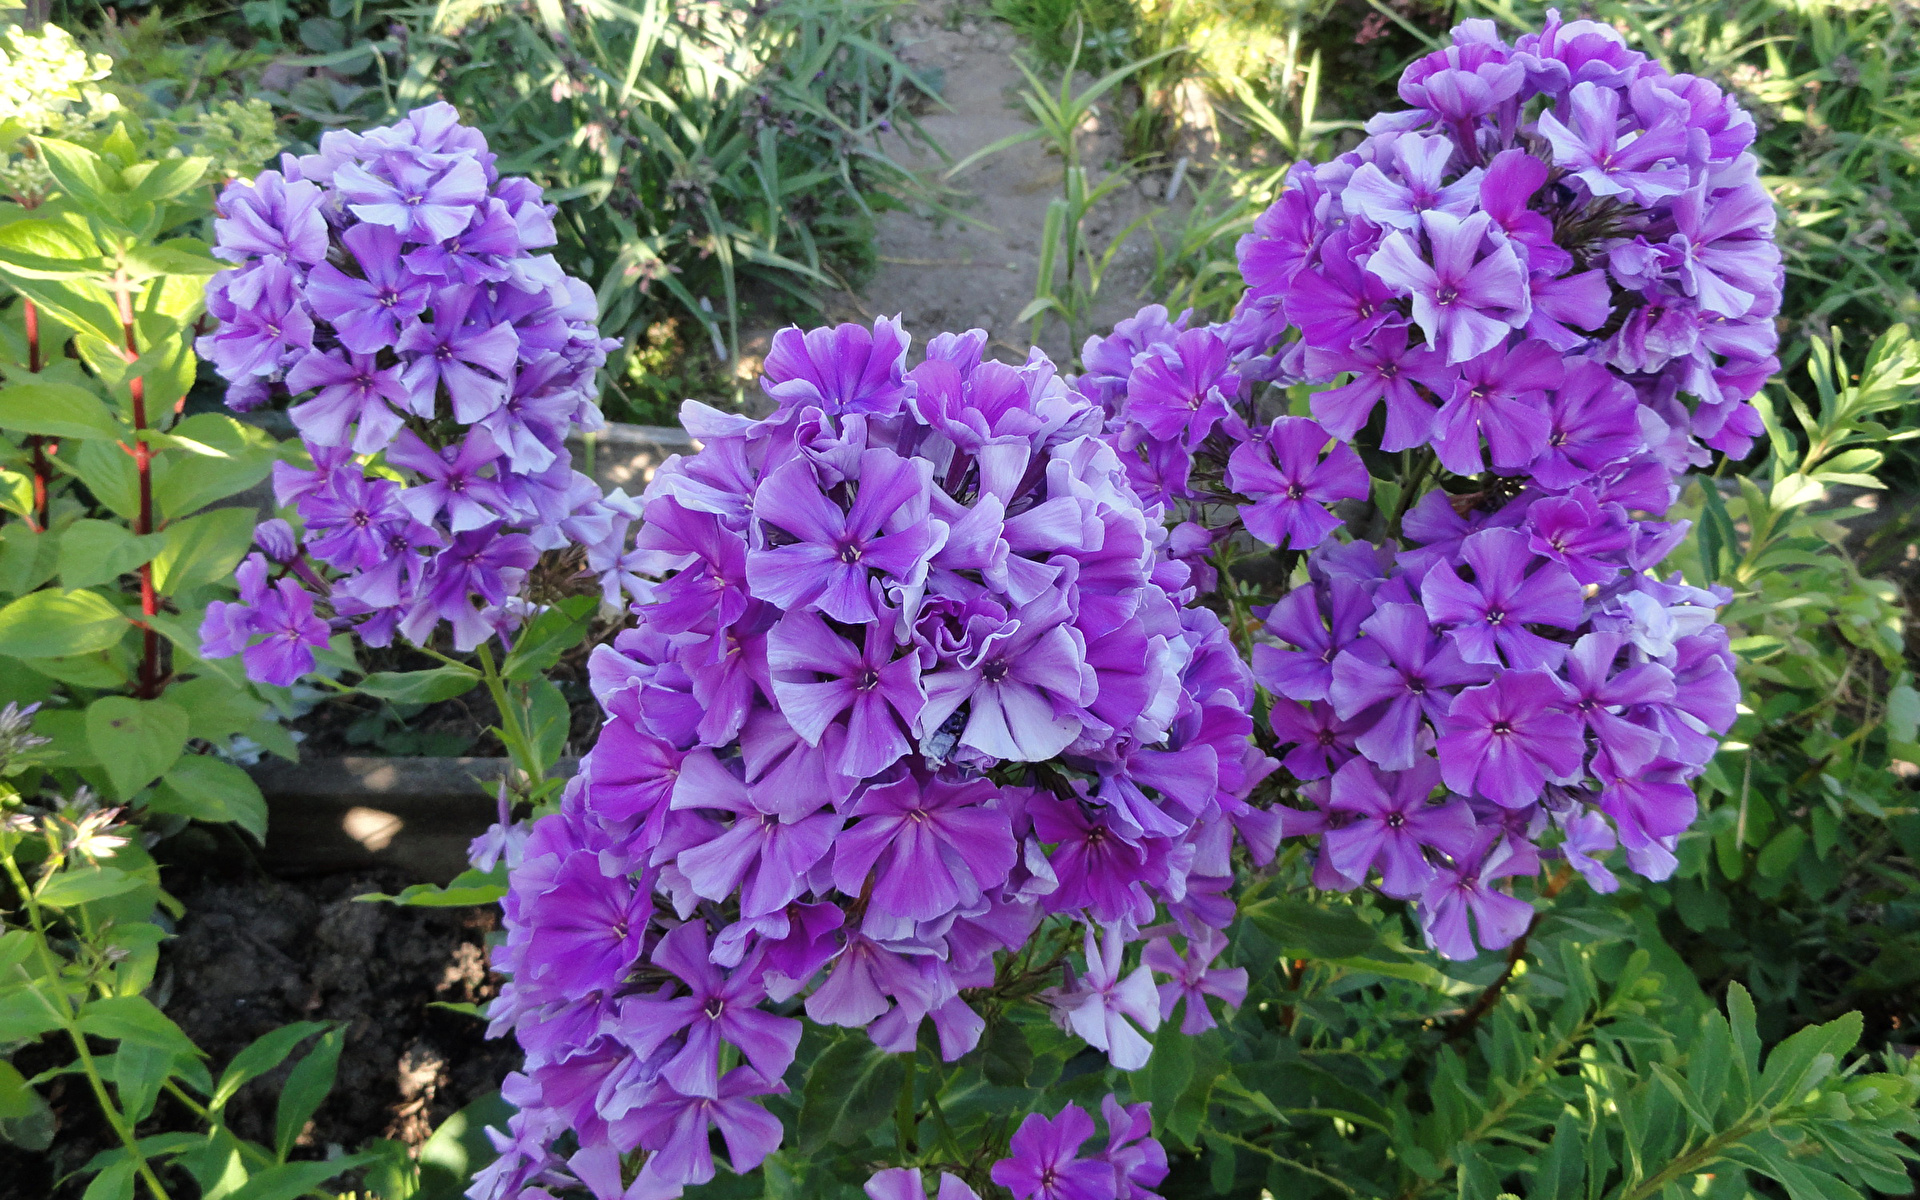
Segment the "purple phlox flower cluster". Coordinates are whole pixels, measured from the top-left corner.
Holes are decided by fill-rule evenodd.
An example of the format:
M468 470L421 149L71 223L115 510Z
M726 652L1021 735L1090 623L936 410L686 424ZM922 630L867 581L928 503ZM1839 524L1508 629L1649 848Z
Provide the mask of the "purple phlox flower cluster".
M1052 1119L1036 1112L1026 1116L1010 1140L1010 1156L993 1164L989 1177L1017 1200L1158 1200L1155 1188L1168 1176L1167 1155L1151 1134L1149 1104L1123 1105L1111 1094L1102 1101L1102 1117L1107 1129L1107 1142L1097 1154L1082 1154L1082 1146L1095 1134L1095 1121L1083 1108L1069 1103Z
M462 651L511 628L525 615L517 594L542 552L580 545L611 599L617 599L625 535L636 513L620 492L605 496L569 462L567 434L600 428L595 377L613 343L599 338L594 292L539 250L554 243L553 208L527 179L500 177L480 132L459 124L453 107L438 102L385 129L324 134L316 155L283 157L282 169L229 185L217 205L215 254L236 264L208 285L208 312L221 322L197 347L229 383L229 404L242 409L285 396L312 465L275 464L276 499L297 514L301 531L275 530L266 555L285 568L270 606L216 604L207 621L208 654L243 651L255 676L285 685L309 668L329 622L304 622L305 639L289 634L286 586L307 588L333 613L331 625L383 646L396 634L422 645L444 621Z
M1677 473L1716 450L1739 459L1763 428L1749 400L1772 372L1783 271L1774 238L1774 207L1758 179L1751 117L1706 79L1669 73L1600 22L1563 20L1551 9L1544 30L1506 44L1486 19L1462 22L1449 45L1408 67L1399 92L1412 109L1375 116L1361 145L1327 163L1296 165L1285 193L1241 244L1241 262L1249 287L1238 321L1249 325L1277 306L1300 335L1281 356L1313 383L1345 382L1313 395L1312 413L1335 438L1352 438L1384 412L1378 445L1391 452L1429 445L1450 472L1532 476L1555 488L1588 478L1605 491L1648 460Z
M682 418L703 449L662 465L638 503L641 522L630 557L636 625L593 654L590 678L607 720L560 805L522 841L486 840L511 867L501 968L513 976L491 1012L496 1033L512 1028L526 1051L523 1173L497 1172L476 1197L509 1196L537 1170L566 1170L602 1197L626 1186L673 1189L708 1179L707 1129L718 1127L742 1171L765 1157L779 1134L745 1110L784 1085L801 1021L861 1029L885 1052L912 1052L926 1023L948 1062L975 1048L985 1024L964 993L995 983L995 956L1022 948L1046 921L1056 938L1085 928L1086 964L1047 996L1059 1021L1128 1069L1141 1065L1165 1003L1148 966L1127 967L1128 947L1163 917L1187 937L1188 955L1171 966L1189 1026L1207 1017L1205 996L1234 1002L1245 989L1211 964L1234 910L1227 896L1236 837L1267 862L1280 838L1280 818L1245 801L1274 764L1251 742L1254 683L1216 615L1196 605L1190 569L1169 552L1163 511L1142 501L1105 432L1106 413L1036 353L1018 365L984 359L984 332L937 336L909 370L907 334L885 320L775 336L763 385L777 410L757 421L687 403ZM1099 1195L1147 1195L1165 1161L1145 1138L1144 1111L1118 1114ZM583 1150L554 1167L551 1130L573 1129ZM620 1181L603 1166L646 1152L639 1178ZM911 1192L921 1181L890 1175L875 1186Z
M1600 857L1618 844L1633 871L1657 880L1672 874L1675 843L1697 813L1689 780L1703 771L1734 719L1739 693L1726 631L1713 617L1726 596L1651 574L1681 529L1630 520L1617 503L1602 504L1584 486L1565 496L1524 493L1493 512L1461 515L1445 491L1430 491L1405 518L1406 547L1389 558L1370 544L1327 545L1308 558L1308 579L1271 608L1254 659L1255 676L1275 697L1270 724L1286 768L1316 809L1288 829L1319 834L1318 886L1350 888L1372 879L1388 895L1416 901L1435 947L1453 957L1473 955L1466 915L1474 917L1480 946L1503 946L1526 927L1512 915L1523 903L1488 886L1493 879L1537 874L1546 833L1560 831L1564 859L1604 891L1617 883Z
M1697 806L1690 788L1732 723L1739 696L1725 630L1714 618L1725 597L1655 573L1687 528L1663 521L1684 472L1720 452L1739 458L1762 427L1748 401L1771 371L1782 274L1770 202L1757 179L1750 118L1707 81L1667 73L1603 25L1550 16L1544 31L1505 44L1486 21L1463 22L1449 47L1412 65L1400 85L1411 110L1375 117L1359 147L1323 165L1303 164L1239 248L1247 291L1230 320L1200 329L1153 306L1086 345L1080 388L1103 402L1112 440L1138 489L1169 507L1169 552L1210 583L1208 558L1226 541L1305 552L1250 655L1255 678L1274 697L1269 730L1294 790L1314 807L1285 814L1286 832L1319 838L1314 879L1323 888L1375 887L1416 904L1434 946L1453 957L1508 944L1532 918L1507 884L1556 857L1604 891L1617 887L1609 852L1642 876L1665 879ZM1396 461L1425 464L1393 482L1418 501L1389 523L1396 490L1371 507L1367 464ZM1379 546L1347 538L1393 532Z

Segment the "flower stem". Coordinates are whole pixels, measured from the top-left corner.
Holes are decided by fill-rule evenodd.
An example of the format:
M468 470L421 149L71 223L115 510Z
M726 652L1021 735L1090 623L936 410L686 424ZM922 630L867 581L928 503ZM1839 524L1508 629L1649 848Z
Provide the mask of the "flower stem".
M72 1043L100 1110L131 1157L139 1174L156 1200L171 1200L140 1148L135 1131L110 1095L68 1001L57 994L51 998L35 983L30 981L28 987L55 1018ZM59 963L49 948L45 923L40 911L36 890L28 885L10 848L0 852L0 860L19 895L33 933L33 942L45 977L58 986L61 975ZM42 877L43 884L53 873L56 857Z
M148 428L144 378L136 375L127 384L131 398L134 440L131 450L138 480L138 514L133 528L136 536L153 533L155 524L152 481L152 448L144 435ZM151 620L159 613L159 599L154 586L151 561L138 567L142 615L147 619L143 624L143 648L136 694L140 699L157 698L164 683L160 670L160 637ZM116 277L114 291L123 333L122 357L130 365L139 359L132 299L131 284L122 277Z
M915 1135L917 1114L916 1083L917 1048L905 1053L903 1080L896 1113L896 1121L901 1165L909 1165L917 1152Z

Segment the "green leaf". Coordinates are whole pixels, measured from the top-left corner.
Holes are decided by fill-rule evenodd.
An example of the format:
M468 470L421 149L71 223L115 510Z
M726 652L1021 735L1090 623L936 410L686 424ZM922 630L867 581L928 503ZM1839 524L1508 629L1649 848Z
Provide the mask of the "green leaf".
M73 907L129 891L141 885L142 879L110 866L71 867L55 875L42 887L38 895L39 902L50 907L61 908Z
M164 546L154 560L154 585L164 595L176 595L202 585L230 578L250 547L259 515L249 508L220 508L173 523L164 531Z
M275 1151L277 1159L284 1163L296 1140L333 1087L345 1031L337 1026L324 1034L309 1053L294 1067L281 1093L276 1110L275 1133Z
M153 811L173 813L208 822L237 824L260 842L264 843L268 812L261 792L250 776L238 766L208 755L186 754L165 771L162 783L146 806Z
M33 141L59 188L69 196L86 206L117 212L118 173L97 154L79 145L56 138L36 137Z
M69 589L80 589L110 583L153 559L165 541L160 535L136 535L119 522L81 518L60 531L58 569L62 584Z
M112 996L91 1001L82 1008L77 1023L82 1032L95 1036L157 1048L168 1053L199 1057L202 1053L178 1026L144 996Z
M56 438L117 440L126 433L116 421L107 405L89 390L70 384L47 381L10 383L0 389L0 428L16 434L32 434Z
M420 1189L413 1200L458 1200L470 1184L472 1175L493 1161L498 1156L485 1132L489 1126L505 1129L515 1109L495 1091L480 1097L449 1117L438 1126L419 1150Z
M1780 878L1791 870L1809 839L1806 829L1798 825L1789 825L1773 836L1761 851L1756 860L1756 868L1761 875L1768 878Z
M213 160L205 157L172 157L134 164L123 172L124 181L131 185L131 194L145 201L156 203L172 199L193 189L204 179ZM175 239L175 243L162 243L167 246L193 239Z
M49 280L85 278L102 272L103 264L97 242L78 217L43 217L13 221L0 226L0 274Z
M87 590L65 591L46 588L23 596L0 609L0 653L17 657L64 657L103 650L117 644L130 625L118 607L97 592Z
M0 989L0 1042L28 1042L61 1027L59 1019L32 985L16 985L10 988Z
M138 1122L150 1114L164 1082L173 1074L174 1054L161 1048L130 1041L122 1044L113 1056L112 1077L122 1109L131 1122Z
M818 1153L830 1142L853 1145L884 1123L897 1100L904 1069L899 1056L882 1052L866 1037L855 1033L834 1043L817 1059L807 1075L798 1122L798 1146L804 1154Z
M341 1174L373 1160L377 1156L360 1153L317 1161L284 1162L253 1173L246 1183L229 1194L224 1200L295 1200Z
M564 696L552 681L542 676L534 679L526 685L529 697L527 731L532 757L517 764L533 778L543 778L559 759L564 750L571 720L571 712Z
M1899 684L1889 689L1885 703L1885 719L1889 740L1899 742L1913 742L1920 739L1920 691L1907 684Z
M35 532L21 522L11 522L0 528L0 595L25 595L55 575L58 559L58 535Z
M218 743L246 730L267 710L267 704L246 690L214 675L205 675L168 686L162 697L188 713L190 737Z
M88 745L107 772L119 799L127 800L170 768L182 754L188 734L187 712L164 700L141 701L122 696L107 696L94 701L87 709L86 724Z
M260 430L245 425L225 414L204 413L184 418L168 432L224 452L224 459L174 453L163 455L154 470L154 499L164 517L171 522L215 502L243 492L266 478L278 453L272 439Z
M118 1159L97 1173L83 1193L82 1200L133 1200L136 1166L130 1155L122 1150Z
M355 901L392 903L403 906L426 907L472 907L494 903L507 893L505 866L497 864L495 870L488 872L471 869L458 875L443 888L434 884L411 884L397 894L371 893L354 896Z
M1533 1176L1527 1192L1527 1200L1580 1200L1584 1195L1584 1140L1579 1122L1571 1112L1562 1111L1555 1122L1552 1134L1544 1151L1535 1158Z
M197 254L186 248L163 244L132 247L122 254L120 260L129 277L135 281L161 276L205 276L214 274L228 265L203 254Z
M1163 1131L1172 1132L1168 1127L1180 1098L1193 1083L1195 1072L1195 1039L1168 1027L1155 1036L1152 1053L1146 1065L1144 1097L1152 1103L1152 1111Z
M305 1039L329 1028L324 1022L295 1022L272 1030L256 1039L235 1055L221 1075L208 1101L209 1108L220 1109L247 1083L275 1069Z
M18 1120L34 1113L37 1095L11 1062L0 1058L0 1120Z
M480 683L480 673L469 668L450 665L431 669L409 672L378 672L365 676L355 687L361 692L382 699L399 703L424 704L450 699L464 694Z
M979 1048L981 1072L988 1083L1002 1087L1024 1087L1032 1071L1034 1055L1024 1031L1016 1021L1003 1016L989 1024Z
M1257 902L1241 913L1286 950L1300 957L1324 960L1370 956L1381 957L1382 945L1377 931L1348 906L1324 907L1299 899L1272 897Z
M565 597L536 616L516 636L513 649L501 665L502 676L510 681L525 682L551 669L563 653L583 641L600 602L596 595Z

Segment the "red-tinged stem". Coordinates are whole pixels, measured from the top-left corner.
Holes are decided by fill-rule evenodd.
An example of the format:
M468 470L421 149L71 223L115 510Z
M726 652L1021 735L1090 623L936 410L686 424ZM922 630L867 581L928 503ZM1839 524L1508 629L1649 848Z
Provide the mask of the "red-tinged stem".
M128 381L135 434L132 450L138 482L138 510L134 532L139 536L155 531L151 469L151 446L143 435L148 429L143 377L136 376ZM149 699L158 696L163 682L160 673L160 638L150 619L158 615L159 607L150 561L139 567L142 614L148 619L143 626L143 651L139 677L138 696ZM115 291L123 332L123 357L129 364L137 361L139 355L130 287L121 279Z
M46 439L40 435L31 435L26 443L32 457L32 515L28 519L29 528L41 533L47 528L49 517L48 487L51 475L51 467L46 454ZM42 370L38 310L34 302L23 299L23 313L28 355L28 370L37 374Z

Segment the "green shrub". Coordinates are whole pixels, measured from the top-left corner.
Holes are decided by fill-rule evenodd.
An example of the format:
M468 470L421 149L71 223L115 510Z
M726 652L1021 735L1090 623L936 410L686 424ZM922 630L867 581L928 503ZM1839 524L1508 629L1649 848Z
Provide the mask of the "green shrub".
M801 0L764 10L744 2L628 8L608 3L530 6L486 0L445 0L413 24L402 108L441 94L503 149L501 170L532 177L561 203L559 259L570 272L598 282L603 332L628 343L608 366L606 407L615 419L669 424L685 391L660 379L659 345L670 339L680 352L673 374L688 375L685 360L711 355L716 368L699 383L731 390L744 308L755 290L805 308L870 267L873 216L914 190L913 178L880 149L882 134L914 128L907 106L916 82L884 45L884 24L896 1L848 4Z

